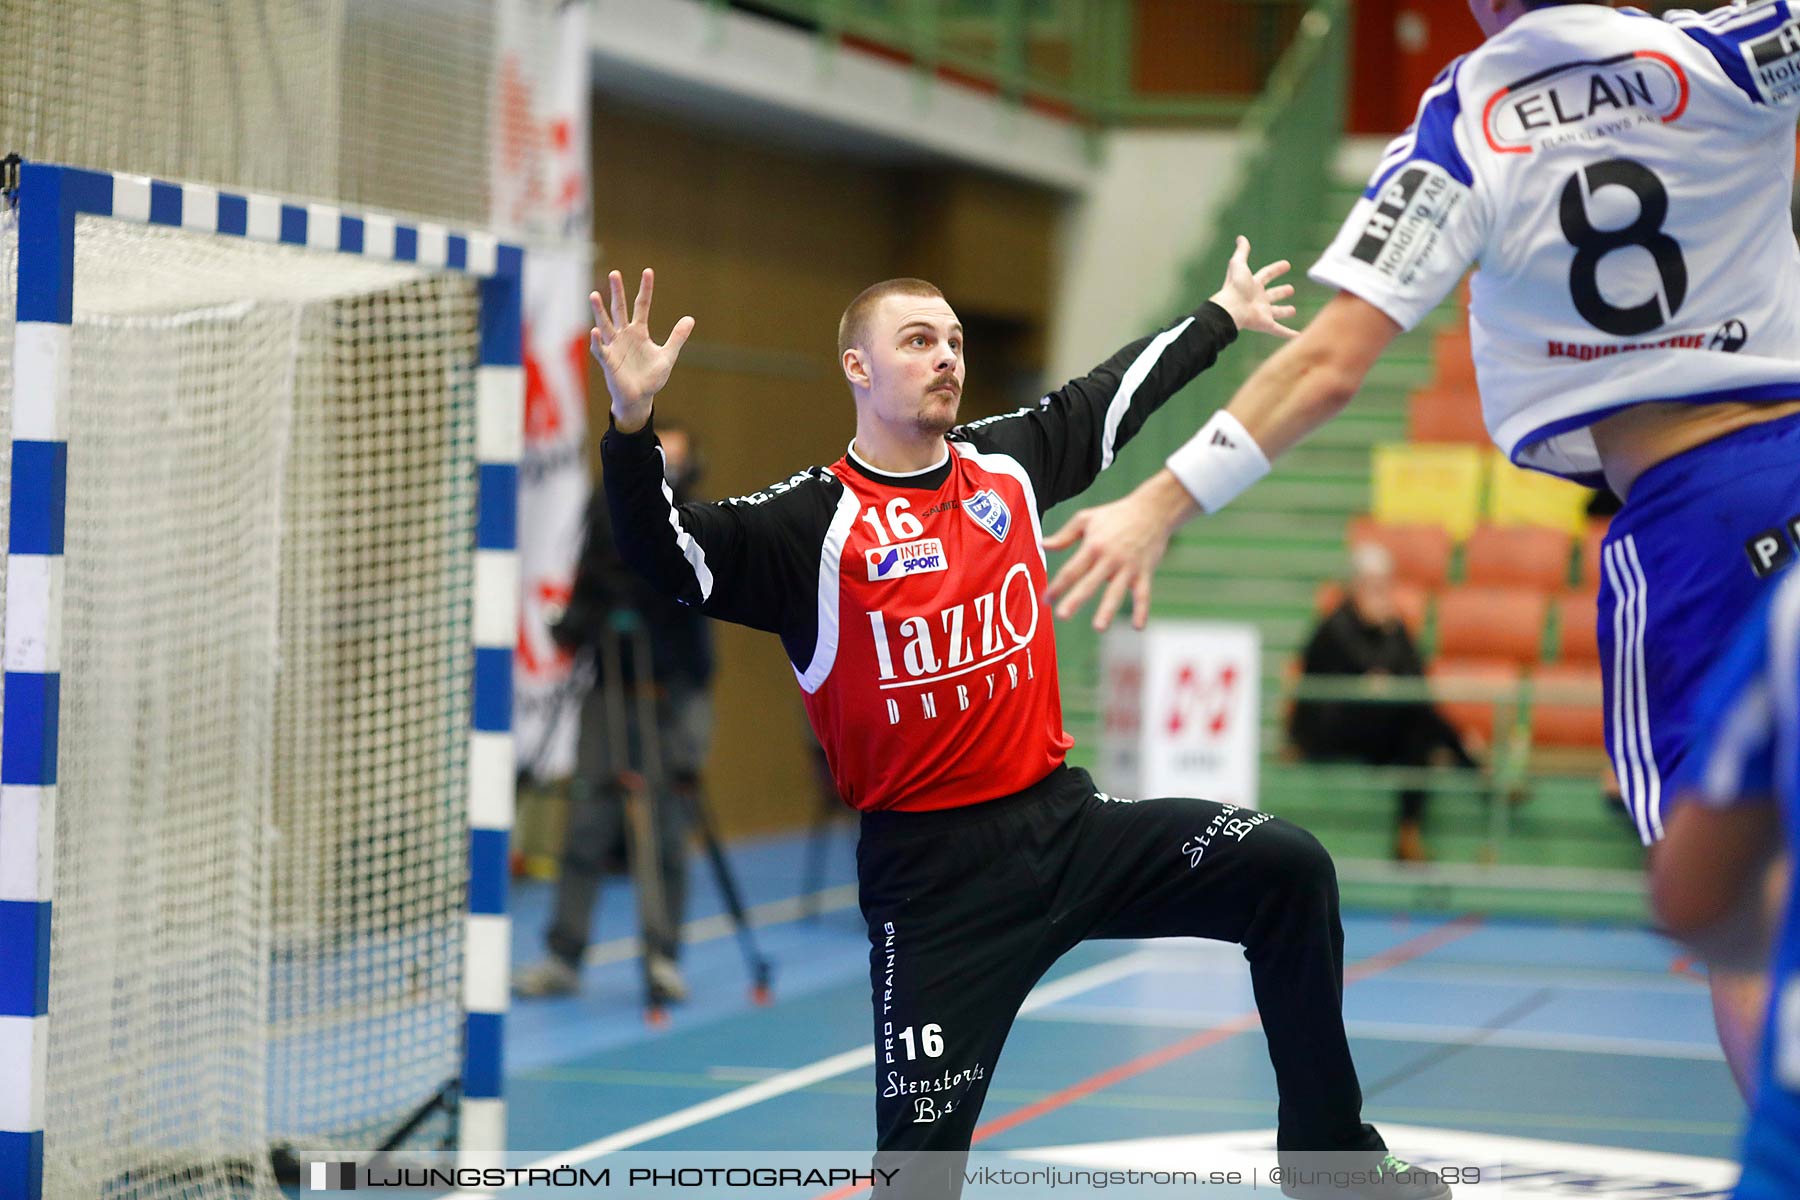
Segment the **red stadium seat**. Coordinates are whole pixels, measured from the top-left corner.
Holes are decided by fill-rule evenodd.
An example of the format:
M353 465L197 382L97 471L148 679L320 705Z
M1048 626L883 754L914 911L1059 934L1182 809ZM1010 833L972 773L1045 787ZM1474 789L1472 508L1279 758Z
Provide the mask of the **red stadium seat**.
M1408 402L1408 439L1413 442L1487 445L1490 441L1483 419L1478 395L1472 385L1453 387L1436 386L1412 393Z
M1478 585L1528 588L1548 592L1561 591L1567 584L1572 539L1567 534L1541 527L1484 525L1476 530L1465 544L1465 577L1468 583Z
M1542 667L1534 675L1530 718L1532 746L1564 749L1603 749L1605 729L1602 684L1596 663L1569 663Z
M1493 745L1497 729L1510 728L1511 722L1497 719L1503 713L1510 717L1516 710L1517 696L1505 690L1517 687L1522 677L1521 669L1514 663L1489 660L1465 660L1443 659L1429 665L1427 675L1439 695L1435 705L1471 749ZM1465 693L1470 687L1494 692L1494 699L1473 699ZM1459 699L1455 688L1466 689Z
M1557 662L1563 664L1599 664L1595 596L1587 593L1569 593L1558 599L1557 604L1559 628L1557 642Z
M1454 546L1449 533L1438 525L1384 524L1366 516L1352 518L1347 528L1346 539L1351 546L1371 541L1383 546L1394 559L1396 579L1430 589L1441 587L1447 578Z
M1499 661L1528 666L1540 661L1549 600L1541 592L1519 589L1461 586L1446 590L1439 596L1437 654L1448 659Z
M1471 348L1470 335L1466 327L1454 326L1440 332L1434 340L1435 375L1433 384L1445 390L1465 390L1473 394L1476 386L1476 377Z

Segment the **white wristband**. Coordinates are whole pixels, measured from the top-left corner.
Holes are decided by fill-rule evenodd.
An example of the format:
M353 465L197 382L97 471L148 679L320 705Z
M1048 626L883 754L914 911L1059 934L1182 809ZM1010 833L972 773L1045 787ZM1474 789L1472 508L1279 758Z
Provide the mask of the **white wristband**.
M1269 472L1271 465L1259 446L1240 422L1226 410L1220 408L1198 432L1167 458L1165 465L1206 513L1217 512Z

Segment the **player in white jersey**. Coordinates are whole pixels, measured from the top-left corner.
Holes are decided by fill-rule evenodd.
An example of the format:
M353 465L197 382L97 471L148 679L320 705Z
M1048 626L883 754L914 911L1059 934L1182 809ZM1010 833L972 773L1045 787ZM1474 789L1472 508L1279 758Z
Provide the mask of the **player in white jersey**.
M1790 225L1796 112L1800 112L1800 18L1785 0L1655 17L1589 0L1468 0L1488 39L1448 66L1425 92L1414 125L1395 142L1311 278L1340 290L1301 336L1271 358L1157 475L1119 503L1081 512L1047 545L1083 544L1051 585L1065 617L1105 587L1094 621L1102 627L1131 590L1136 624L1147 617L1150 576L1176 526L1197 513L1215 511L1269 470L1269 462L1340 412L1389 343L1438 304L1472 265L1470 327L1485 426L1515 463L1614 491L1626 501L1603 546L1605 573L1598 620L1608 707L1608 748L1644 842L1660 839L1664 783L1690 750L1698 679L1773 575L1795 559L1800 513L1800 259ZM1714 972L1721 1040L1742 1086L1752 1059L1760 981Z

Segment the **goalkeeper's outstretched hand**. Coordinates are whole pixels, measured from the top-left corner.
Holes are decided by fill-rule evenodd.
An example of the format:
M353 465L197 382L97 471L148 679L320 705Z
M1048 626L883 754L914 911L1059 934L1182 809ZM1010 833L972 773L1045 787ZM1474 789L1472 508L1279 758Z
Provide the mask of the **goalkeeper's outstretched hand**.
M1280 260L1253 271L1249 266L1250 244L1247 238L1240 235L1236 239L1224 283L1209 299L1226 310L1240 329L1267 333L1280 338L1294 338L1298 331L1280 323L1295 316L1296 307L1282 302L1291 298L1296 290L1289 284L1270 286L1291 268L1288 260Z
M665 343L657 345L650 334L649 321L654 285L654 271L646 267L631 312L627 312L621 273L612 270L607 277L611 303L605 303L597 290L589 296L596 326L590 332L590 350L602 369L611 400L613 422L622 432L637 432L649 420L655 395L666 385L681 350L696 324L691 316L683 316L675 325Z

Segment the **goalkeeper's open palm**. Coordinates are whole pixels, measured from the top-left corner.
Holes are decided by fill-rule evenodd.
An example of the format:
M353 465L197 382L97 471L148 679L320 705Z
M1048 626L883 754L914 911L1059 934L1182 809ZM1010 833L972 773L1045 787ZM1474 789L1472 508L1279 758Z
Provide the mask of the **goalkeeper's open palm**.
M664 344L658 345L650 335L649 322L654 286L654 271L647 268L642 273L640 288L629 314L626 308L622 278L617 270L608 274L609 303L604 303L599 292L589 294L595 325L590 334L590 349L603 372L610 396L614 424L626 432L636 432L649 418L654 397L666 384L681 350L696 324L690 315L679 319Z
M1285 284L1272 286L1276 280L1290 269L1290 262L1281 260L1253 271L1249 266L1250 244L1247 238L1238 235L1223 286L1210 299L1226 310L1240 329L1266 333L1282 338L1296 337L1299 331L1280 323L1295 316L1297 310L1293 305L1282 303L1293 296L1295 288Z

